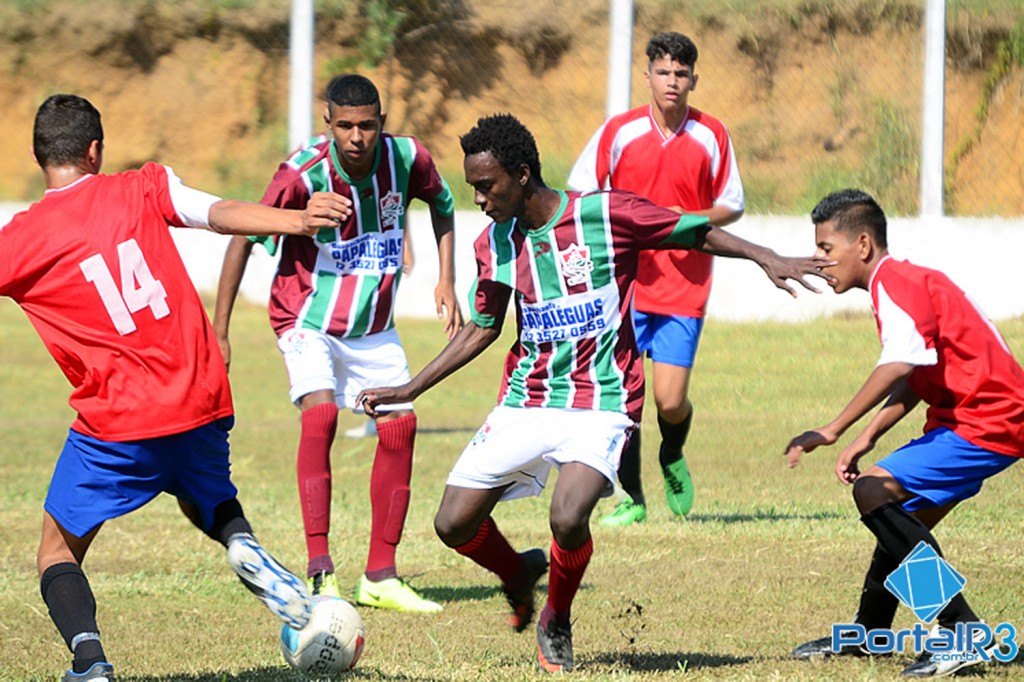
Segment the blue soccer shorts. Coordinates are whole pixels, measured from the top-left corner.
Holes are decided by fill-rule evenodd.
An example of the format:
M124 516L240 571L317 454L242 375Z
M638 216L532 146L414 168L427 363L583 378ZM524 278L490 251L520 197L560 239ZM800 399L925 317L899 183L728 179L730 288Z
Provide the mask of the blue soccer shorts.
M121 516L141 507L164 491L194 505L201 515L204 531L212 528L216 506L237 496L237 490L231 481L228 437L235 418L227 417L179 434L157 438L123 442L103 441L71 430L56 465L44 506L62 527L78 537L82 537L106 521Z
M665 315L633 310L633 319L638 349L656 362L689 368L693 367L705 318Z
M903 503L904 510L911 512L931 507L941 507L954 502L960 502L976 495L981 489L984 480L997 474L1018 461L1017 457L995 453L970 443L947 428L937 428L907 444L876 463L891 474L903 488L915 496Z

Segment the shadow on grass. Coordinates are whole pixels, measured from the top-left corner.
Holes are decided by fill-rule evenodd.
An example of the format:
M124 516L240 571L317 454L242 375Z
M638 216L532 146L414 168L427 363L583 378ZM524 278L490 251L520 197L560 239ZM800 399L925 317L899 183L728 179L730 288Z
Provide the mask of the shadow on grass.
M666 653L625 653L619 651L601 653L587 658L587 662L591 662L626 668L635 672L655 672L721 668L743 665L752 661L754 657L740 657L724 654L686 652Z
M310 678L296 671L285 668L264 667L242 672L236 675L221 673L188 674L180 673L163 676L117 676L118 682L308 682ZM429 682L438 682L445 678L435 677L425 677L420 674L409 676L402 674L385 674L373 668L357 668L344 675L346 680L383 680Z
M479 424L473 426L457 427L436 427L432 428L426 427L421 427L417 426L417 434L467 434L471 435L476 433L480 428Z
M425 598L442 603L466 601L484 601L504 594L499 584L485 586L431 587L416 585L416 590ZM546 592L547 587L546 583L538 583L537 588L542 593Z
M771 509L766 510L758 510L752 513L710 514L690 514L685 517L689 523L723 523L728 524L766 522L803 521L811 521L849 518L853 519L854 515L828 511L805 514L784 513Z

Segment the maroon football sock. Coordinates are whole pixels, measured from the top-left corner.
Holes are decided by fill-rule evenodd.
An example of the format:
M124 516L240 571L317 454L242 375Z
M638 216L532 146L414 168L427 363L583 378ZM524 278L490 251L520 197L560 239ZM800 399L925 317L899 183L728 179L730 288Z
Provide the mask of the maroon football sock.
M395 567L396 550L401 538L409 503L412 462L417 420L415 413L406 416L378 423L378 444L371 473L370 490L371 514L371 531L366 573L369 578L376 581L397 575Z
M487 570L497 575L506 586L513 590L518 589L517 581L521 582L525 574L525 565L519 554L514 550L500 531L491 517L487 517L481 525L476 535L467 543L454 548L456 552L470 559Z
M330 564L328 535L330 526L331 488L331 473L330 454L338 423L338 407L332 403L323 403L312 407L302 412L301 420L302 426L297 459L297 478L308 556L311 567L315 563L319 569L325 570L324 556Z

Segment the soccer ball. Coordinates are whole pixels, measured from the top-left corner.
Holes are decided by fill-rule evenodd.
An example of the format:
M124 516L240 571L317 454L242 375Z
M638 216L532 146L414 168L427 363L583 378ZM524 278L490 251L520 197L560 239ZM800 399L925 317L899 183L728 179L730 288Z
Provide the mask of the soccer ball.
M311 616L307 625L299 631L284 624L280 637L282 653L286 661L293 667L312 677L330 676L349 671L355 666L362 653L365 641L365 630L361 618L353 606L343 599L333 597L315 596Z

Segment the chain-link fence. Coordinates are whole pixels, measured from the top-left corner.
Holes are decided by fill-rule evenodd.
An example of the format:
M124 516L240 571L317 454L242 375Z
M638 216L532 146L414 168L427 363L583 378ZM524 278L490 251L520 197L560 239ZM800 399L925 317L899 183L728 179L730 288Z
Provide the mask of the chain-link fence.
M871 190L896 214L917 214L923 70L923 2L709 2L698 5L668 0L636 1L632 105L649 101L642 77L646 40L657 31L676 30L692 36L702 52L696 67L700 79L690 103L724 120L732 133L752 213L803 213L828 190L853 184ZM481 114L509 110L524 120L537 136L550 182L561 183L577 154L605 116L609 33L607 0L584 0L572 3L507 1L389 2L365 0L347 22L323 28L316 50L326 65L354 66L353 48L385 88L393 128L422 136L448 170L458 166L455 139ZM1019 215L1024 213L1024 139L1021 111L1024 100L1024 28L1020 3L951 5L947 14L946 211L966 215Z
M16 199L37 196L36 172L23 159L35 107L50 91L73 90L92 98L104 113L108 131L108 169L116 170L153 157L172 164L192 184L250 198L259 195L287 148L289 3L284 0L0 0L0 88L8 92L9 105L0 115L11 154L0 154L0 198ZM690 103L722 119L730 129L747 193L748 213L803 214L827 190L856 184L876 194L894 215L918 213L924 0L706 0L636 0L632 105L649 101L642 78L646 40L661 29L690 34L701 50L696 70L700 80ZM371 76L382 90L390 131L418 135L430 149L464 206L470 198L462 182L458 137L482 115L508 110L522 119L539 139L546 180L560 186L579 152L605 116L610 0L320 0L316 2L315 86L318 97L332 74L355 70ZM1024 11L1019 0L949 0L947 14L945 176L947 214L1024 216Z

